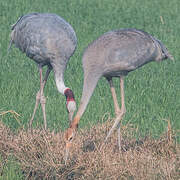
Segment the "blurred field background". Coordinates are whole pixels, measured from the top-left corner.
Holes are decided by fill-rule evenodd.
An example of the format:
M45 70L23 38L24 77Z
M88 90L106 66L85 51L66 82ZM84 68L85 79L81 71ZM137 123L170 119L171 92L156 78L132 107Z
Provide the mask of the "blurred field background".
M180 38L180 18L179 14L180 10L180 0L158 0L98 0L81 0L77 1L69 0L37 0L31 1L13 0L0 0L0 19L1 23L0 32L0 105L1 121L14 131L27 125L33 111L36 93L39 89L39 74L35 63L24 55L17 49L13 47L8 55L7 50L9 43L11 30L10 25L14 24L19 16L32 12L45 12L56 13L62 17L72 25L76 32L78 40L78 47L73 57L72 57L65 73L65 82L74 92L77 103L79 106L83 83L83 72L81 62L83 50L88 44L105 32L113 29L126 28L134 28L141 29L150 33L163 42L175 59L175 62L168 60L161 63L150 63L135 71L130 73L125 79L125 93L126 107L127 111L122 121L122 125L131 124L136 128L134 135L137 139L150 135L157 139L167 128L167 121L171 122L172 129L176 131L175 141L180 142L179 136L180 122L180 56L179 46ZM99 82L91 99L87 109L80 122L80 128L87 128L96 123L114 116L113 104L111 94L106 80L103 77ZM68 127L68 121L65 105L65 97L58 93L54 80L54 76L52 72L45 88L45 94L47 98L46 108L48 128L57 132ZM42 127L43 123L42 112L40 107L36 114L33 127ZM17 121L12 113L1 113L8 110L12 110L16 112L20 115ZM115 83L119 100L120 100L119 85L119 79L114 79ZM13 174L14 169L9 164L7 172Z

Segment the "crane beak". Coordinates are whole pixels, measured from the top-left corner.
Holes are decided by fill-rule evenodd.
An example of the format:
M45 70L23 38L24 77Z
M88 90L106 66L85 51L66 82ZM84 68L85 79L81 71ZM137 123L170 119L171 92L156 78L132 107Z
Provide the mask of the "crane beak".
M73 101L68 101L66 105L68 113L69 122L71 123L72 122L74 113L76 109L76 103L73 99Z
M65 140L66 144L65 149L66 147L65 151L65 155L64 157L65 163L66 166L67 162L69 156L69 152L72 146L72 142L74 135L74 129L70 128L69 127L65 133Z
M72 145L72 143L68 142L66 142L66 147L64 159L65 163L66 166L68 158L69 156L69 150Z

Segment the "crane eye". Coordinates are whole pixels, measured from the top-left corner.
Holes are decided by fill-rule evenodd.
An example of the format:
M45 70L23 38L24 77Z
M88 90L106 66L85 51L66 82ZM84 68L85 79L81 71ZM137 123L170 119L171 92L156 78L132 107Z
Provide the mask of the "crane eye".
M73 139L72 135L69 139L69 141L72 141Z

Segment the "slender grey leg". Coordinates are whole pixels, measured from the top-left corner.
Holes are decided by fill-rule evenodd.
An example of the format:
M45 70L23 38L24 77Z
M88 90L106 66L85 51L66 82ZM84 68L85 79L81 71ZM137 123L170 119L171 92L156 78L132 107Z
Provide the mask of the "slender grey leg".
M119 114L120 110L117 98L114 86L113 87L113 83L112 79L113 78L109 79L108 80L110 87L113 99L115 112L116 116Z
M117 116L116 115L115 121L112 127L108 133L108 135L106 137L105 142L107 142L107 140L114 130L116 128L118 128L118 145L120 150L121 148L121 140L120 125L120 121L125 113L126 111L125 107L124 92L124 82L123 77L120 77L120 81L121 95L121 109Z
M36 95L36 101L35 106L33 112L33 114L29 122L29 128L32 129L32 124L36 111L39 104L40 98L40 93L38 90L38 93Z
M45 109L46 99L44 95L41 95L41 99L40 102L43 114L44 124L44 128L46 131L47 127L46 114Z
M46 131L47 127L46 113L45 110L46 99L44 95L44 94L43 90L44 92L44 88L48 78L50 71L51 73L52 67L50 66L48 66L48 68L46 72L45 77L42 83L41 82L41 87L40 91L41 93L41 97L40 101L43 114L44 124L44 128ZM40 81L43 79L41 78L40 77L41 80Z
M33 114L30 121L29 122L29 128L32 129L32 125L36 111L38 107L41 97L41 91L42 90L39 90L36 95L36 99L35 108L34 106ZM40 89L42 89L41 88L42 84L41 86L42 78L41 80L42 76L42 66L38 66L39 71L40 75Z
M42 111L43 111L44 125L45 130L46 130L47 124L46 119L45 108L46 98L44 96L43 91L48 78L49 74L52 69L51 65L50 67L49 65L44 79L42 82L42 66L39 65L38 68L39 68L40 78L40 89L37 93L36 97L36 101L32 117L29 123L29 126L31 130L32 128L32 124L37 108L39 104L40 103L41 103Z
M120 124L119 122L117 130L118 134L118 142L119 152L121 149L121 133L120 128Z
M123 112L123 116L122 114L123 117L126 111L125 104L124 86L124 81L123 77L120 77L120 82L121 96L121 112ZM120 123L119 121L117 132L118 130L118 145L120 151L121 149L121 136L120 127Z

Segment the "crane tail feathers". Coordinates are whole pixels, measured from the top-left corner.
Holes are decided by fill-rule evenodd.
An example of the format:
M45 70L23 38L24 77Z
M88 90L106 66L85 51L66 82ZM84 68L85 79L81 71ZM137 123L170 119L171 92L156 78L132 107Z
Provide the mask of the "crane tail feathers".
M19 22L22 18L24 16L20 16L17 21L13 24L11 26L11 30L14 30L15 27Z
M10 52L12 44L13 44L14 36L14 31L15 27L19 22L22 18L24 16L20 16L22 17L19 17L17 21L13 24L11 26L11 31L12 29L11 35L11 39L8 47L7 54Z

